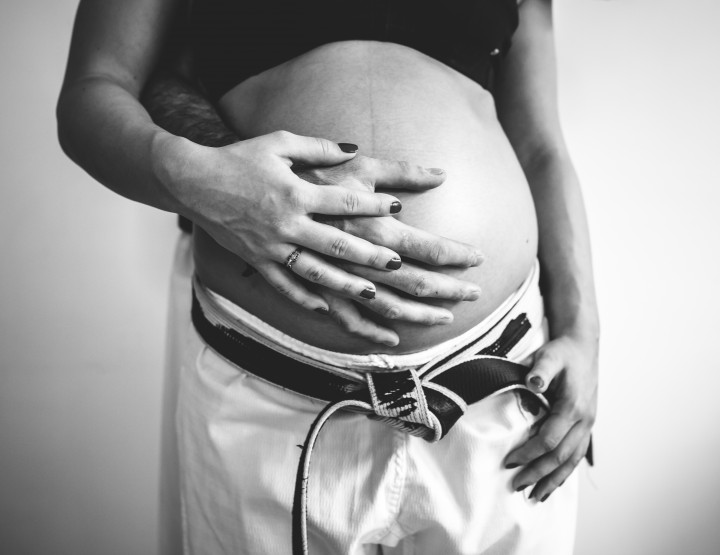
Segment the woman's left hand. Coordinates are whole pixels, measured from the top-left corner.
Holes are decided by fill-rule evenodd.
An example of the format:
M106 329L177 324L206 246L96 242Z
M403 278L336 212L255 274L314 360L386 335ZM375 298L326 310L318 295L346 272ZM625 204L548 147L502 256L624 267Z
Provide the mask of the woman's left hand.
M399 335L392 329L373 320L362 314L359 304L382 317L382 322L399 321L409 322L427 326L451 324L453 320L453 313L446 308L423 302L424 299L442 299L456 302L477 300L480 294L479 288L475 285L441 273L427 270L411 263L406 263L398 270L391 272L376 271L353 263L340 263L340 267L350 273L370 280L376 284L376 293L375 298L361 301L344 297L334 291L319 291L328 304L330 317L344 330L373 342L393 346L399 345ZM408 293L403 295L398 292Z
M533 367L526 378L527 386L540 394L550 390L554 399L550 412L540 425L536 434L506 457L505 468L523 467L513 479L512 486L518 492L535 483L530 496L544 502L550 494L563 483L588 452L592 428L596 415L598 380L598 345L597 334L565 334L551 341L538 350Z

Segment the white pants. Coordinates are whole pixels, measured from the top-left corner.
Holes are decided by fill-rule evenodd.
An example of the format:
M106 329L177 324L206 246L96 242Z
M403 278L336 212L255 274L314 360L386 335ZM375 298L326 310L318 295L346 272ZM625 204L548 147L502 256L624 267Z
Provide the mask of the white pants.
M356 413L339 413L326 424L315 448L309 483L308 526L310 555L375 554L494 554L571 555L574 540L577 482L575 473L543 504L527 498L529 489L519 494L511 489L512 471L503 468L503 457L530 436L532 426L541 418L524 409L517 392L510 391L473 404L442 441L432 444ZM213 352L190 328L182 357L176 420L179 444L184 552L189 555L285 555L291 552L291 513L297 465L307 430L324 405L262 381ZM525 357L528 346L518 345Z

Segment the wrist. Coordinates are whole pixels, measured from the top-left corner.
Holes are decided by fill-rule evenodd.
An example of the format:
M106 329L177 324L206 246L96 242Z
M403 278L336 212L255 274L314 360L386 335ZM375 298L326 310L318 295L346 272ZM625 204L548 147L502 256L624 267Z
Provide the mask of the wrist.
M585 304L570 308L566 306L550 308L548 310L548 320L551 337L555 338L563 336L573 337L577 339L585 340L595 342L599 339L600 327L598 312L595 303L583 303Z
M193 199L197 196L193 194L193 184L198 182L196 178L199 171L199 159L207 149L182 137L161 130L156 133L151 143L151 161L156 183L160 191L160 195L164 203L163 209L193 219L195 215Z

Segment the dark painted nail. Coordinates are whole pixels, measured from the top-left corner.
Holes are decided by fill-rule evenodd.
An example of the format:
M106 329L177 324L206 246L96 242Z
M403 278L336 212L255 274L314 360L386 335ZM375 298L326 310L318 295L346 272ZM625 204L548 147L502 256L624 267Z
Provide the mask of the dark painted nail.
M369 299L374 299L376 294L375 290L374 290L370 288L367 288L361 292L360 295L362 298Z
M520 492L522 491L528 487L528 485L524 485L519 487L514 491L518 492Z
M427 168L427 171L432 174L435 175L444 175L444 170L440 168Z
M520 466L520 464L516 463L508 463L510 464L506 464L505 467L507 469L512 469L516 468Z
M537 390L542 390L544 386L544 382L541 377L537 376L532 376L529 381Z
M550 494L546 494L540 501L541 502L545 502L548 498Z
M386 264L386 268L391 270L395 270L399 269L402 265L402 260L399 258L393 258Z
M344 152L347 153L356 153L358 150L358 146L354 144L350 143L338 143L339 148Z
M393 201L390 207L390 212L391 214L395 214L400 212L402 208L402 204L398 201Z
M316 312L322 315L327 315L329 314L329 310L327 308L321 307L319 307L315 309L315 313Z

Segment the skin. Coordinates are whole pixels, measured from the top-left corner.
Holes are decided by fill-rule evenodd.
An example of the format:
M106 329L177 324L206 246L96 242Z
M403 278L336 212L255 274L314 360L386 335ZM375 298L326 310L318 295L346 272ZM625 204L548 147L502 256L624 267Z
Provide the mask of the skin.
M358 191L349 204L347 193L326 186L320 195L289 170L293 163L315 166L340 164L355 157L340 151L334 143L284 136L268 137L220 148L201 147L169 134L154 124L137 99L168 38L177 5L170 0L107 2L81 1L64 87L58 106L59 132L62 146L70 156L106 186L134 200L185 215L222 236L229 227L208 198L207 182L229 184L222 192L234 190L231 184L240 180L260 180L266 198L270 190L280 201L305 196L307 203L292 218L310 226L314 212L343 217L349 214L388 217L394 197ZM562 139L555 106L550 4L542 0L526 0L521 7L521 26L516 34L497 92L499 117L528 178L538 216L540 257L544 272L543 287L551 330L551 341L541 349L528 379L531 387L536 376L543 380L539 392L552 386L558 400L534 437L507 456L506 464L521 467L513 481L514 488L534 484L533 497L544 500L568 475L586 452L596 409L598 323L584 211L577 180ZM269 261L279 265L287 255L288 237L277 237L276 246L237 241L237 234L229 233L225 245L258 268ZM375 259L399 254L376 244ZM368 247L348 239L357 247L346 260L368 252ZM364 265L380 270L385 265L371 264L366 256ZM252 199L253 192L247 189L245 198L234 201ZM307 247L322 251L321 244L311 244ZM309 293L304 302L320 298Z
M322 46L237 85L220 99L218 106L240 137L261 137L279 128L300 134L332 138L351 136L362 146L362 151L377 159L402 159L411 164L442 165L448 176L441 186L421 193L396 190L395 195L403 202L403 210L393 217L346 219L345 227L354 233L360 222L371 226L365 232L378 232L373 239L397 252L403 247L401 237L391 227L407 226L482 247L486 259L480 268L437 268L447 278L460 279L480 287L483 293L477 301L426 303L438 312L430 324L437 323L443 313L451 316L443 326L384 319L378 321L398 334L399 345L383 347L362 340L315 315L308 317L274 293L258 275L240 284L236 278L239 262L215 246L203 232L195 234L195 271L207 286L280 330L304 342L336 352L397 354L417 351L459 335L480 322L523 282L535 261L537 232L534 206L523 172L496 118L492 97L478 84L426 55L400 45L365 41L348 41ZM305 251L293 269L295 274L323 271ZM376 299L365 301L352 294L347 296L364 315L375 308ZM363 158L354 158L362 174ZM430 250L429 255L443 256L443 252Z
M556 401L535 436L507 456L506 466L522 468L513 479L513 487L518 489L534 485L531 497L544 501L570 474L587 452L597 408L599 324L586 217L577 175L572 165L562 134L557 111L555 62L550 1L528 0L521 7L521 22L513 42L498 89L498 116L527 175L538 215L539 233L539 257L544 275L542 287L550 330L551 341L539 350L533 367L527 378L527 385L538 392L553 388Z

